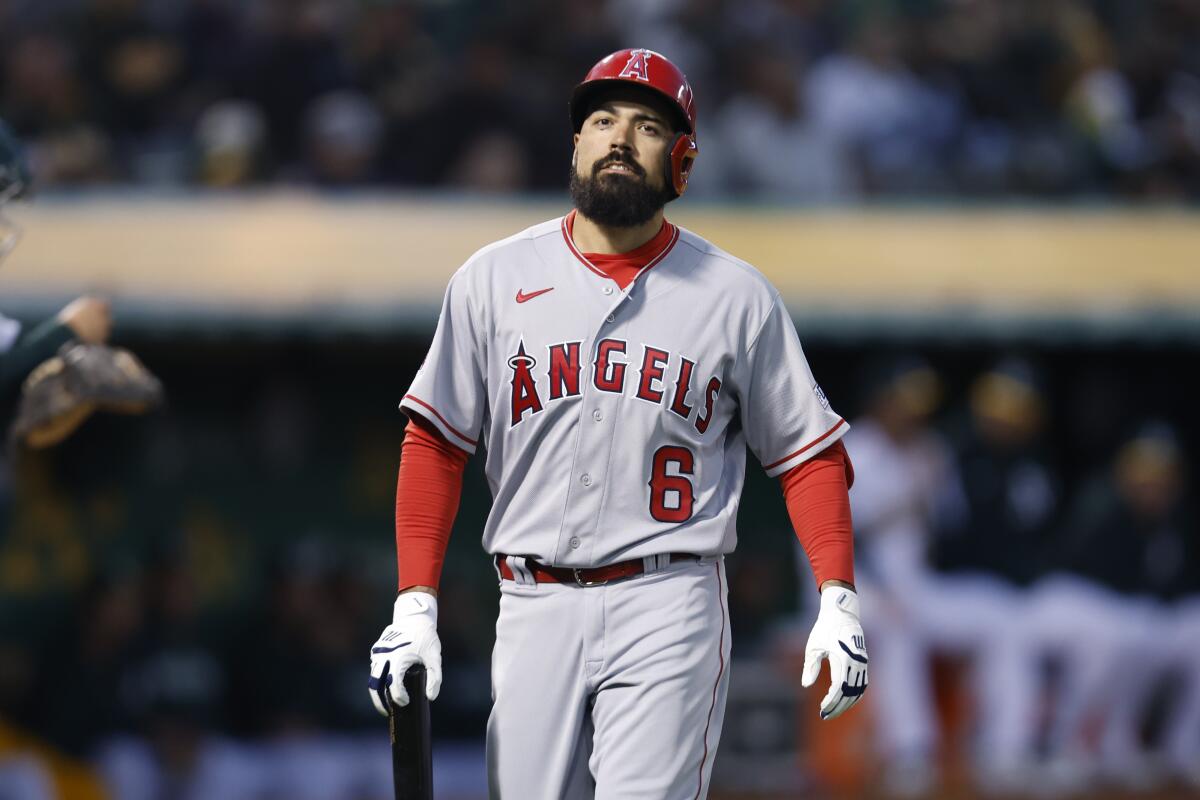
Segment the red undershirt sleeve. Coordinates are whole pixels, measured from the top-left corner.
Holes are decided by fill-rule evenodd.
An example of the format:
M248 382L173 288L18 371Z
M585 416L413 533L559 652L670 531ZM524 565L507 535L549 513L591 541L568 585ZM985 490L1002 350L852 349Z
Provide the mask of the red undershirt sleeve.
M429 422L414 414L406 428L398 477L395 514L399 591L414 586L438 586L452 527L460 502L463 474L469 455L466 451L450 443Z
M812 567L818 589L827 580L839 580L853 584L853 531L848 491L854 480L853 467L843 444L839 441L815 456L781 475L780 480L792 525Z

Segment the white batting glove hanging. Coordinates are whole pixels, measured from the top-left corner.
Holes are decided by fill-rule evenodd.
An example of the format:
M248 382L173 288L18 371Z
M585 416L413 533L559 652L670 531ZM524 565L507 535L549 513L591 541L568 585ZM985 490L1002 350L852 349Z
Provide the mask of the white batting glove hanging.
M802 685L806 688L812 686L818 678L822 661L829 659L831 685L821 704L820 712L822 719L831 719L840 715L860 700L868 684L868 660L864 636L859 617L859 600L855 591L841 586L829 586L822 591L820 610L806 646Z
M398 596L394 604L393 623L387 626L371 649L369 688L371 699L380 715L388 716L388 698L396 706L407 706L409 697L403 683L403 676L409 668L417 664L423 664L426 670L426 695L431 700L437 699L442 679L441 646L437 631L437 598L426 592L408 592Z

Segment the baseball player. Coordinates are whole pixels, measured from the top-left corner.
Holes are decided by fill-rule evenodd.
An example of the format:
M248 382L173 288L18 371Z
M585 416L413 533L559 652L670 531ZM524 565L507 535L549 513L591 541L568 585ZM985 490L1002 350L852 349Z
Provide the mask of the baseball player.
M53 356L64 343L73 339L88 343L103 343L108 339L112 324L109 303L96 298L81 297L66 306L55 316L26 331L17 320L0 315L0 403L8 405L20 383L34 367ZM16 137L0 119L0 263L13 250L19 238L19 228L5 217L3 212L6 205L24 196L30 188L30 172Z
M834 718L859 701L867 685L867 657L854 584L848 489L853 471L840 440L847 428L814 380L781 296L756 269L663 218L663 205L684 192L698 150L693 92L682 72L658 52L639 49L617 51L598 62L574 91L569 104L575 136L569 187L575 210L479 250L450 280L433 343L400 408L409 416L397 489L396 524L400 590L392 620L371 650L370 694L380 712L409 701L399 676L418 661L428 668L427 695L436 698L441 680L437 585L467 458L483 443L493 504L482 542L495 561L501 593L492 671L493 707L487 730L488 774L493 798L696 798L706 796L728 687L730 642L724 555L733 551L747 445L769 474L780 478L789 511L821 589L821 610L808 642L802 684L811 687L828 658L832 681L819 713Z
M97 343L105 341L111 329L111 318L108 304L101 300L87 297L76 299L53 317L29 329L24 329L20 322L0 314L0 419L7 421L9 406L14 404L21 381L39 364L52 357L64 343L74 338ZM30 172L17 138L4 122L0 119L0 264L15 247L19 238L19 228L4 216L4 208L27 193L30 182ZM0 753L0 787L4 787L4 796L18 798L50 798L54 793L51 776L36 757L18 749ZM0 518L0 531L4 526L4 520ZM5 470L0 463L0 478Z

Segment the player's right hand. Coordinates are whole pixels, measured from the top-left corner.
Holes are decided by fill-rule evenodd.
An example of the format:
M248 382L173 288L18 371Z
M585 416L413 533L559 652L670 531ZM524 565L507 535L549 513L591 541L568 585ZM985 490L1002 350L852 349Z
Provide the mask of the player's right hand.
M387 716L389 703L402 707L408 704L409 698L403 682L403 676L409 668L418 663L423 664L426 670L426 695L431 701L437 698L440 688L442 676L440 639L437 634L437 598L431 594L419 591L400 594L394 604L393 622L386 627L371 649L369 690L372 701L380 714Z
M63 325L67 326L80 341L90 344L102 344L106 342L111 332L112 322L110 306L107 301L92 297L80 297L70 303L59 312L58 319Z

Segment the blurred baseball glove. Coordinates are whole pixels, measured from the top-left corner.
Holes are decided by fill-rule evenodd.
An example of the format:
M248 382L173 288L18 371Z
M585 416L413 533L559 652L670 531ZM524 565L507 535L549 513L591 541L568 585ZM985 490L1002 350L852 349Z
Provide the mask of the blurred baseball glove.
M62 441L72 433L96 410L128 414L142 414L162 403L163 393L161 382L129 351L104 345L71 342L64 345L56 356L42 363L31 372L23 384L18 412L10 431L10 440L36 448L48 447Z

